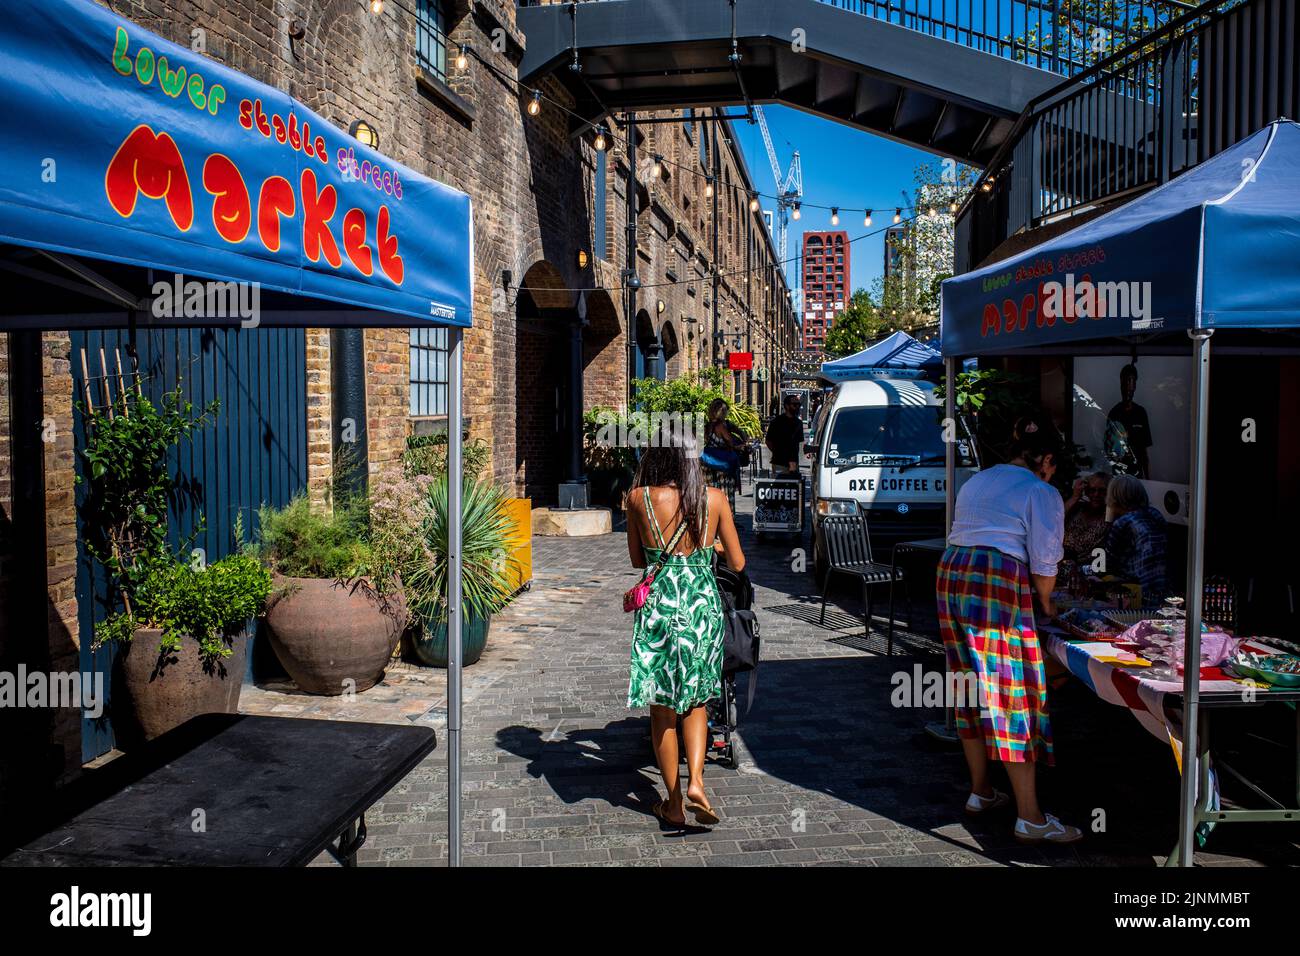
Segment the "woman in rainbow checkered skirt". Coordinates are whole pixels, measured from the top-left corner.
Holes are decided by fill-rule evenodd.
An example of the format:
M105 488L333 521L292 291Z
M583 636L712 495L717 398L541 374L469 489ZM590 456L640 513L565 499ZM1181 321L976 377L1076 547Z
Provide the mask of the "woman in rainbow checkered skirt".
M955 682L958 687L978 686L979 701L961 701L956 709L957 727L971 775L972 789L964 810L977 817L1008 805L1011 798L991 786L989 761L1001 761L1008 775L1019 815L1013 833L1020 843L1070 843L1081 839L1081 831L1042 811L1037 800L1035 773L1037 761L1053 762L1044 665L1034 620L1034 597L1046 615L1055 614L1052 598L1057 566L1063 555L1064 505L1061 495L1048 483L1055 471L1061 443L1053 427L1030 422L1017 431L1011 461L979 472L965 483L957 496L953 524L937 577L938 614L950 673L974 678Z

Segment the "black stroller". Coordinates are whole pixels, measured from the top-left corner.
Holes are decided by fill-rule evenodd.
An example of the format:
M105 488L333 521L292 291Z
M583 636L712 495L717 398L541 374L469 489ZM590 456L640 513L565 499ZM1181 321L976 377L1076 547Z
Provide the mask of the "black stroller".
M746 572L734 572L721 559L715 559L715 571L726 623L725 644L722 674L722 696L707 703L710 736L708 752L732 769L739 765L733 737L739 722L739 710L736 689L736 674L742 671L750 671L749 705L752 705L759 649L758 622L753 613L754 589Z

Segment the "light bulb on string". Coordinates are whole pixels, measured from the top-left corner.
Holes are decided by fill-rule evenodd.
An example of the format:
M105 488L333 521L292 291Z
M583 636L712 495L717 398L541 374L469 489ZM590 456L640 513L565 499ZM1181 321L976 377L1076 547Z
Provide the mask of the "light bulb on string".
M663 157L659 154L654 154L650 172L652 178L657 179L661 178L663 173Z
M531 101L528 103L527 111L530 116L538 116L541 110L541 104L540 91L534 90Z
M607 148L607 144L605 135L605 131L603 127L598 127L596 133L594 144L594 148L600 152L604 152Z
M959 206L956 200L953 200L949 206L949 212L955 215L957 213Z
M792 218L796 221L800 220L801 216L801 209L799 203L794 203L792 210Z
M835 226L839 226L839 216L837 207L832 207L831 223Z
M751 191L750 197L749 208L751 212L758 212L760 205L757 193Z
M901 222L901 207L897 207L893 219L893 223L897 224Z
M706 198L712 198L714 195L714 180L712 176L708 176L706 179L706 185L705 194Z
M864 226L869 229L872 225L872 210L868 208L865 212L864 221Z
M381 15L384 8L384 0L370 0L369 7L373 15Z
M455 61L456 68L460 71L466 70L468 66L468 59L466 47L461 45Z

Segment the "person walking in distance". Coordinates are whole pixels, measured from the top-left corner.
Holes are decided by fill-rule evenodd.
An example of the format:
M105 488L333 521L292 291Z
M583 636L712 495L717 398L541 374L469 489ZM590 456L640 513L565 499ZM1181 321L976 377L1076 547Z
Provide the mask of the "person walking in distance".
M800 401L797 395L787 394L784 398L784 409L782 414L772 420L765 437L765 444L772 456L772 473L799 474L799 456L803 435L803 423L799 416Z

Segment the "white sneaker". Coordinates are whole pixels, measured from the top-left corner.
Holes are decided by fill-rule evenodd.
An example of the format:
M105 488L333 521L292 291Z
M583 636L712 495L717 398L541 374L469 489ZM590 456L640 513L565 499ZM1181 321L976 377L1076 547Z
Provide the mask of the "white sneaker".
M1045 824L1032 824L1018 817L1014 831L1015 838L1019 843L1030 844L1050 843L1055 844L1069 844L1082 840L1083 833L1079 828L1064 824L1052 814L1045 814Z
M984 797L972 791L965 805L964 812L970 816L978 816L1005 806L1010 802L1010 796L994 788L992 797Z

